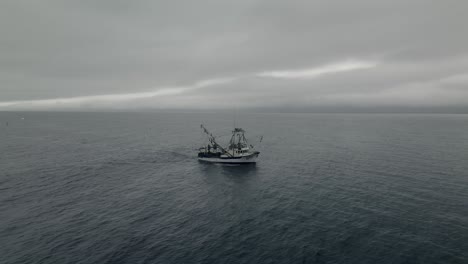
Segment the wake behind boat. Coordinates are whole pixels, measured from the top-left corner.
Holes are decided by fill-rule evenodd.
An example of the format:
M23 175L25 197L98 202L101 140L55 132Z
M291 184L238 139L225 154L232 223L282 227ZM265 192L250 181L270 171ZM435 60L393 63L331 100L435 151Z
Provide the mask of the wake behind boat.
M252 145L248 143L245 137L245 131L241 128L236 128L232 131L232 135L229 144L227 148L222 147L221 145L217 143L214 136L201 124L203 131L208 137L209 142L208 145L204 146L199 149L198 158L201 162L202 161L217 163L242 164L252 163L256 163L256 160L260 152L256 151Z

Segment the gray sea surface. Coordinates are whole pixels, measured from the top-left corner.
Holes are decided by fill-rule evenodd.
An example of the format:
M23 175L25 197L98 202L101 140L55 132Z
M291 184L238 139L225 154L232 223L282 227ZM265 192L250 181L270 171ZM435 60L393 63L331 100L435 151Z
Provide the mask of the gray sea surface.
M199 126L202 122L223 142L227 142L233 126L233 113L70 113L48 112L0 112L0 263L379 263L468 263L468 115L402 114L287 114L238 113L235 122L247 131L247 137L261 153L255 166L230 166L201 163L197 161L196 150L205 139Z

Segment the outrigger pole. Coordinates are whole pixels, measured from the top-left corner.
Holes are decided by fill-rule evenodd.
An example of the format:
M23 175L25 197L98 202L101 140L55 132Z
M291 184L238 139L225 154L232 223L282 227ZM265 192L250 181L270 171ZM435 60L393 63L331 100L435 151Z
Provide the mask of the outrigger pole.
M233 157L233 155L232 155L227 151L220 145L215 141L215 137L209 132L203 124L199 125L208 136L211 143L216 146L220 148L223 152L231 157Z

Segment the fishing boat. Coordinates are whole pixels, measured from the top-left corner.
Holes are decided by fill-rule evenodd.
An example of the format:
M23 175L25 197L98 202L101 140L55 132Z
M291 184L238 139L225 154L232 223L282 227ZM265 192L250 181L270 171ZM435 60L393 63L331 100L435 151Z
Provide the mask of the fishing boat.
M198 158L201 161L216 163L243 164L254 163L255 164L260 152L255 150L253 146L247 142L245 135L245 131L241 128L234 128L228 147L223 147L219 144L217 142L215 138L206 128L202 123L201 127L203 131L208 137L208 144L200 148L199 147Z

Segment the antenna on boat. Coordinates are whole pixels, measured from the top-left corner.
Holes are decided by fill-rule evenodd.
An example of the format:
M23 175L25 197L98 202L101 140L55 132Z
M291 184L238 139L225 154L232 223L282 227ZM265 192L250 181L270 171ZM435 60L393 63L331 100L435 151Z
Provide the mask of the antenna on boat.
M233 125L234 130L237 126L238 111L238 107L236 103L234 110Z

